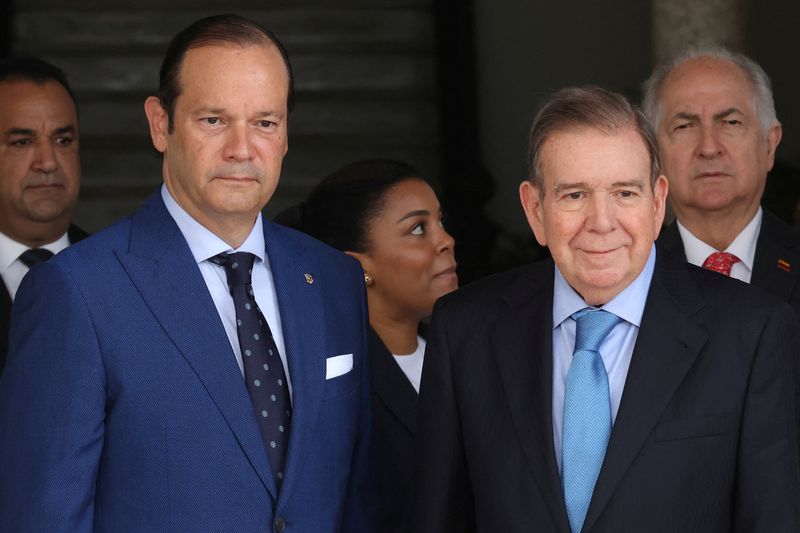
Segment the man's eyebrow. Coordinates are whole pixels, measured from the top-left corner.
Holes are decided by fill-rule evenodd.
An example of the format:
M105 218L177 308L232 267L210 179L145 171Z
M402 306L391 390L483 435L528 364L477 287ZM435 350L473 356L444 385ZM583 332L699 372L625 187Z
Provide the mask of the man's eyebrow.
M588 184L584 182L576 182L572 183L565 183L557 185L553 189L554 193L559 193L565 190L574 189L584 189L589 188Z
M430 215L430 211L426 210L415 210L409 212L396 221L396 223L398 223L410 218L417 216L428 216Z
M199 115L226 115L226 108L211 108L203 107L195 110L192 114ZM281 117L285 114L283 112L276 110L260 110L254 116L274 116Z
M699 115L694 113L684 112L680 112L675 114L672 118L673 122L675 120L697 120L699 117Z
M731 107L716 113L712 117L717 120L724 118L732 114L743 114L741 110L735 107ZM672 120L699 120L699 115L694 113L684 112L680 112L675 114Z
M23 128L12 127L6 131L6 135L34 135L35 131L31 129Z
M743 114L742 111L735 107L732 107L725 110L719 112L714 115L714 119L723 119L733 114Z
M628 181L621 181L612 183L612 188L621 187L634 187L642 191L644 190L644 180L630 180Z
M54 135L61 135L67 133L74 133L76 128L72 125L68 125L62 127L56 128L53 132Z
M554 187L553 190L555 194L568 190L579 189L588 189L593 188L584 182L576 182L574 183L568 183L560 184ZM637 179L635 180L619 181L612 183L609 188L626 187L634 187L642 191L645 187L645 181Z

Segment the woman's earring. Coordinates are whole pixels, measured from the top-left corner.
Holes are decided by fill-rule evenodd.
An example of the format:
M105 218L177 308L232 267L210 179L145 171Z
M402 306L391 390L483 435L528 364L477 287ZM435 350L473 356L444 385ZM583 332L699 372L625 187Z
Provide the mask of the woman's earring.
M371 285L373 281L373 277L366 272L364 272L364 281L367 286Z

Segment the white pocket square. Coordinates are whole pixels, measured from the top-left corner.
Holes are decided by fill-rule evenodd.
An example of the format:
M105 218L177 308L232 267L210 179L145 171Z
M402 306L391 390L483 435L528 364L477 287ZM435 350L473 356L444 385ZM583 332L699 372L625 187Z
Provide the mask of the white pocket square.
M329 380L347 373L353 369L353 354L349 353L330 357L326 359L326 380Z

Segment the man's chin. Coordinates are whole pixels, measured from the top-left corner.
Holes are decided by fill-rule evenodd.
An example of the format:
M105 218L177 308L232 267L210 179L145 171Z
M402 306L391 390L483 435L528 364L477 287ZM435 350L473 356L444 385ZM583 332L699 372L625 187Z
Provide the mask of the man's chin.
M25 218L31 221L39 223L50 223L65 218L69 218L69 211L68 206L63 203L63 201L57 202L38 202L37 204L29 206L25 209Z
M734 193L729 187L717 186L708 186L700 189L683 204L689 208L706 212L720 211L730 207L736 202L736 197Z

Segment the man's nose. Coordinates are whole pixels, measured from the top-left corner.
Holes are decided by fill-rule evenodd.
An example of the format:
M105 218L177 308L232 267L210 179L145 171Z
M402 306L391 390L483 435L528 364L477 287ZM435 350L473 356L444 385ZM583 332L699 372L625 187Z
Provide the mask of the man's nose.
M723 144L721 143L717 133L713 127L701 126L699 133L700 137L698 141L697 150L697 156L701 158L713 158L722 155L724 148Z
M252 153L253 153L248 125L242 124L240 125L232 125L227 132L227 137L223 155L226 160L245 161L252 159Z
M35 144L34 153L34 158L31 165L31 170L36 172L48 174L54 172L58 169L58 162L56 156L55 148L49 140L40 140Z
M615 210L613 205L613 201L610 195L605 193L595 193L590 200L588 208L587 219L587 228L595 232L604 233L611 231L615 225Z

